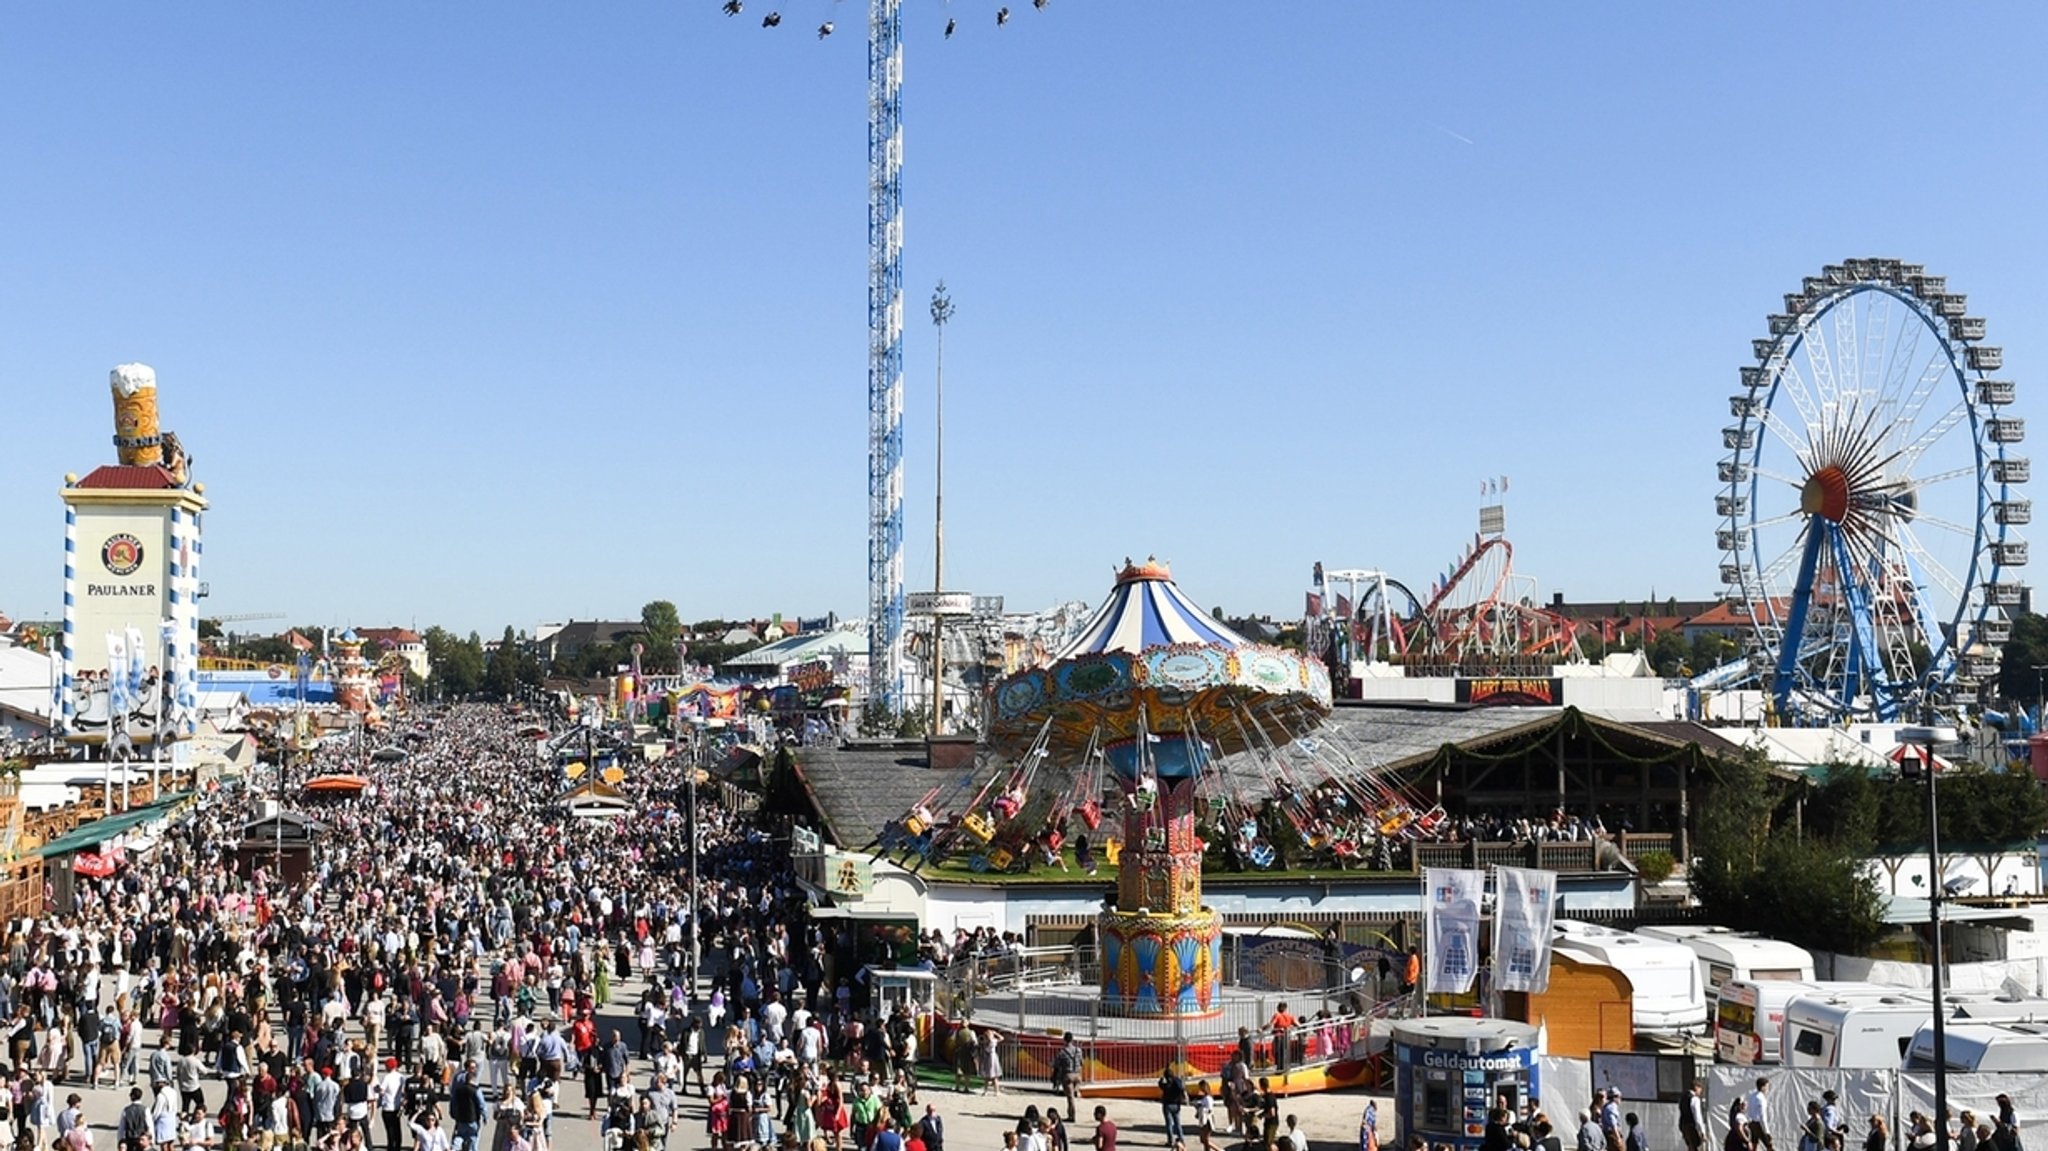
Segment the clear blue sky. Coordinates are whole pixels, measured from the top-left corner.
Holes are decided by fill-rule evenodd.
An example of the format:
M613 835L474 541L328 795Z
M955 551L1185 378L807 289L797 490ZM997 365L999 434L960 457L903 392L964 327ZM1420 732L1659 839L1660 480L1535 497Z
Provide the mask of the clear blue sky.
M1783 292L1845 255L1895 255L1948 275L2004 346L2026 415L2047 340L2043 234L2046 9L2034 5L1154 3L1014 0L1007 29L982 0L906 0L909 583L929 581L933 343L924 300L943 276L959 308L948 330L948 583L1030 606L1102 594L1114 560L1156 552L1200 603L1297 614L1311 563L1379 567L1425 585L1473 530L1480 480L1510 475L1509 524L1522 569L1576 600L1717 592L1712 476L1737 370ZM158 368L163 408L209 486L209 611L476 628L633 613L647 598L673 598L687 617L832 610L865 609L865 4L781 0L782 27L760 28L767 0L728 20L713 0L660 3L449 5L116 4L8 6L0 23L0 610L50 615L60 600L61 475L110 460L107 369L138 358Z

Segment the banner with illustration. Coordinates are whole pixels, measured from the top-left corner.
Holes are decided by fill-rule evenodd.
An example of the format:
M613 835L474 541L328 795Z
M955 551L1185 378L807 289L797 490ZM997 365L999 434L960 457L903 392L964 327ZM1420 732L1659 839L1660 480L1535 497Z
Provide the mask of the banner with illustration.
M1496 903L1493 924L1492 957L1493 984L1496 990L1538 993L1547 991L1554 917L1555 874L1549 871L1501 866L1496 868Z
M1424 931L1427 947L1426 993L1465 994L1471 990L1476 976L1479 953L1479 933L1485 881L1484 870L1425 868L1424 873Z

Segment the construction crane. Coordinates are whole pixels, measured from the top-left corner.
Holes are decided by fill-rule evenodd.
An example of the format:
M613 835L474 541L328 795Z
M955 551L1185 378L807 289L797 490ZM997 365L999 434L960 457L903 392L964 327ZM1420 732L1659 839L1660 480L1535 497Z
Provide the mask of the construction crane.
M868 611L869 697L892 716L900 709L905 691L903 476L902 127L901 89L903 70L901 0L870 0L868 48L868 442ZM743 0L725 0L719 7L728 17L741 14ZM993 13L998 28L1011 22L1011 10L1005 5ZM765 15L760 27L772 29L781 26L780 11ZM830 36L834 25L829 20L816 30L819 41ZM951 40L958 22L948 17L944 36ZM1049 0L1032 0L1033 9L1044 10Z
M201 617L203 622L210 622L217 625L228 623L283 619L287 618L286 613L271 612L245 613Z
M237 623L270 620L281 620L287 618L286 613L270 612L254 612L201 617L199 623L211 623L219 635L229 635L225 625Z

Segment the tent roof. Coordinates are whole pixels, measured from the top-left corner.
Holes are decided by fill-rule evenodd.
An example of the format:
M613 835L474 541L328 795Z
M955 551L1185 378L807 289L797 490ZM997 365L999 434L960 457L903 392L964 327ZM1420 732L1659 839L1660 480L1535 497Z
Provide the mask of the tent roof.
M723 667L753 667L772 668L845 654L866 654L867 644L864 627L843 626L833 630L799 634L754 648L724 661Z
M102 844L143 824L168 817L174 809L193 798L195 793L188 791L173 795L157 802L103 818L81 826L31 850L29 855L50 859L96 849Z
M1984 922L2007 921L2011 926L2031 930L2034 924L2023 909L1973 906L1945 900L1942 915L1944 922ZM1885 900L1885 923L1895 926L1912 926L1929 923L1931 918L1931 901L1925 898L1906 896L1888 896Z
M932 770L922 750L912 751L897 747L813 747L795 749L795 772L831 839L844 847L864 844L888 822L904 817L931 789L940 789L942 802L950 796L956 811L995 773L1009 769L992 757L981 756L970 770ZM964 776L972 781L966 788L959 787Z
M1056 661L1113 651L1137 654L1148 648L1184 644L1234 648L1246 646L1251 642L1202 611L1177 588L1166 565L1150 560L1143 564L1127 563L1118 575L1114 589L1079 636L1055 654Z

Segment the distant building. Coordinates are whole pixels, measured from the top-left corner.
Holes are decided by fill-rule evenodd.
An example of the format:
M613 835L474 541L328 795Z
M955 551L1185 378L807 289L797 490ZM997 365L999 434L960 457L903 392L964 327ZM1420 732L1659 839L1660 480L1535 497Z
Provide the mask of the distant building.
M1685 638L1689 641L1703 635L1719 636L1740 642L1747 640L1755 631L1747 607L1739 602L1722 602L1687 618L1682 625Z
M356 633L380 659L384 653L395 652L406 660L410 672L419 679L426 680L430 671L430 661L423 637L410 629L393 627L389 628L357 628Z
M793 636L753 648L726 661L718 670L723 675L750 681L784 678L794 669L820 665L831 670L834 679L843 679L842 673L865 667L866 635L864 621L831 630Z
M571 621L564 624L543 624L536 630L535 654L544 665L552 666L559 661L574 658L588 648L607 646L645 634L645 629L639 621Z
M1223 620L1224 624L1245 638L1258 643L1277 644L1280 640L1283 628L1268 616L1259 617L1227 618Z

